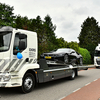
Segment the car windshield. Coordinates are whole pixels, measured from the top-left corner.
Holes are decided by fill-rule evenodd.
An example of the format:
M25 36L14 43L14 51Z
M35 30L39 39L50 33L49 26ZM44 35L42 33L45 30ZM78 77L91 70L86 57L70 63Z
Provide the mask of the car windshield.
M8 50L10 45L11 35L13 33L9 32L0 32L0 52L5 51L7 51Z
M96 50L95 51L94 56L100 56L100 51Z
M69 49L58 49L56 50L51 51L54 52L59 52L57 53L63 52L70 53L72 51Z

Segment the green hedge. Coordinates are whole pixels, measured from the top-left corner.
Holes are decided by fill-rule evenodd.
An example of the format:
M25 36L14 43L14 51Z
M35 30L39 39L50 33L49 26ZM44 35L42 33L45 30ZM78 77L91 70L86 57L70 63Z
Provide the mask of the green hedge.
M91 56L88 50L83 48L79 48L79 52L83 57L83 64L91 64Z

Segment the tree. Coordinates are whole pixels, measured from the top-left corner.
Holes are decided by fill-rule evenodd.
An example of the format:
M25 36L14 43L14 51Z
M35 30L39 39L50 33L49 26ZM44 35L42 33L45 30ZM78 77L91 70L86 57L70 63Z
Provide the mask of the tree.
M67 44L68 49L69 48L71 48L78 52L79 52L79 46L77 42L72 42L74 41L70 42Z
M29 30L30 21L27 16L23 17L22 18L19 14L17 17L16 15L15 24L14 22L13 27L26 30Z
M45 32L48 38L47 37L47 41L50 41L54 44L55 44L56 37L54 31L56 30L56 26L54 24L53 26L52 20L48 14L44 19L44 23L43 23L45 27ZM52 40L53 41L51 41L51 40Z
M38 35L39 39L39 48L41 53L46 52L48 52L52 50L57 48L56 44L57 42L57 40L54 32L56 28L56 27L57 26L53 25L51 17L49 15L45 16L44 21L43 20L40 26L42 27L39 27Z
M83 23L81 26L81 31L78 38L79 39L79 43L80 47L85 48L89 51L93 59L93 52L96 46L100 41L100 29L98 25L98 23L94 17L89 18L89 16Z
M13 12L14 8L8 5L0 3L0 26L8 26L6 25L12 26L13 22L14 22L14 19L15 17Z
M57 47L58 48L67 48L67 43L68 45L67 41L63 40L65 39L61 37L59 38L57 38L57 43L56 41Z
M100 41L98 37L100 37L100 34L99 29L100 31L98 24L98 23L93 17L89 18L89 16L83 23L81 26L81 28L82 26L81 31L78 38L79 38L79 42L80 46L81 46L85 47L87 44L92 43L96 44Z

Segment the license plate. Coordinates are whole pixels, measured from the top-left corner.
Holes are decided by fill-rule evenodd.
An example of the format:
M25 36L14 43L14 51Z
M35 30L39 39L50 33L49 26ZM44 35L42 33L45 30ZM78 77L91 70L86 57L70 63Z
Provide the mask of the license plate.
M51 59L51 56L45 56L45 59Z

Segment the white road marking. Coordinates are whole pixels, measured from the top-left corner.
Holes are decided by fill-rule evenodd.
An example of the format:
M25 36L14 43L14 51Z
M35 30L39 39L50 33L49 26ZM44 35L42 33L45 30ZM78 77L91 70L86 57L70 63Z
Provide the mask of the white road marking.
M93 80L95 81L99 80L97 79Z
M65 96L59 99L57 100L61 100L65 98L67 96Z
M82 88L79 88L74 91L72 92L75 92L81 89Z
M86 86L90 84L92 83L88 83L86 84L84 85Z

